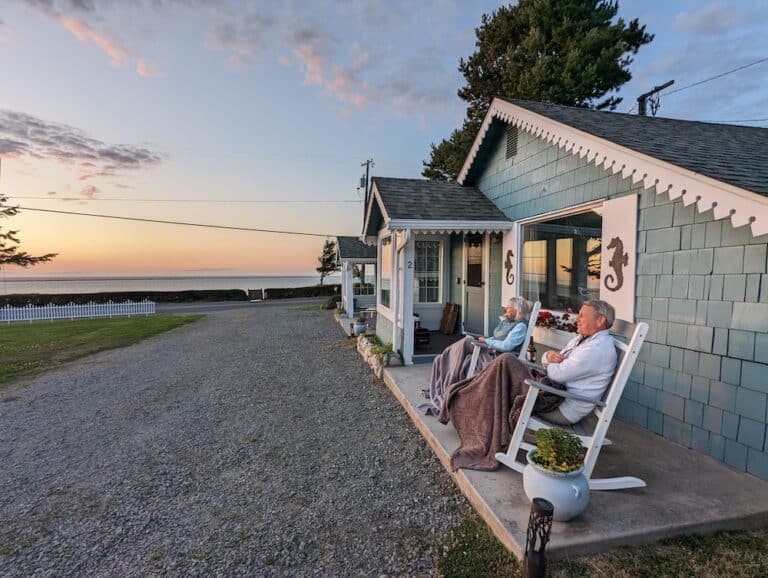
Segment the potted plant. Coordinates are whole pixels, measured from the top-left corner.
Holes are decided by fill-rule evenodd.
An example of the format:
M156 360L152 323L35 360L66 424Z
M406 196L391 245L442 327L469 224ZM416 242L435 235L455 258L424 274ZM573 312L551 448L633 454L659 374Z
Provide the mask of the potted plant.
M361 316L355 318L354 327L354 334L357 335L364 334L367 329L367 324L365 318Z
M388 342L389 343L380 343L374 346L371 351L372 354L377 357L382 366L389 366L390 361L390 357L393 352L393 348L392 344Z
M585 510L589 501L589 484L583 473L584 459L584 452L578 437L566 431L556 428L536 430L536 448L528 452L527 464L523 472L524 489L529 499L544 498L554 505L553 519L557 521L567 521L577 516Z

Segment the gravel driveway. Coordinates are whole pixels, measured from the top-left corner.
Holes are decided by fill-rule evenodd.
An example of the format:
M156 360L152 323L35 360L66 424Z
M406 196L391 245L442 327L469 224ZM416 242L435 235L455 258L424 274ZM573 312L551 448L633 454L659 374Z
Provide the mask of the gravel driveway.
M100 353L34 379L29 385L0 390L0 570L2 576L288 575L293 576L432 575L447 534L470 509L384 384L376 381L328 312L303 312L284 306L215 312L198 322L123 349Z

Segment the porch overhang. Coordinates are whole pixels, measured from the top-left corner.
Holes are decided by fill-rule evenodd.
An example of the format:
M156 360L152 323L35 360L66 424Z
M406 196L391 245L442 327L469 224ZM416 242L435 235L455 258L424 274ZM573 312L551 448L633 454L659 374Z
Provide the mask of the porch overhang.
M511 229L514 224L510 221L437 220L425 220L393 219L386 222L384 228L391 231L410 231L413 233L436 234L465 233L497 233L507 231Z

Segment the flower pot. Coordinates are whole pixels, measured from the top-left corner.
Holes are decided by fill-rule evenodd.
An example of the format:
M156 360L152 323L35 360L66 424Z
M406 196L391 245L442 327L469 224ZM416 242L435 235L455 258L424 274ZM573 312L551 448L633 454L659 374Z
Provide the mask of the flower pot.
M364 323L355 322L354 325L354 334L357 335L365 334L365 333L367 329L367 324L363 322Z
M524 489L529 500L536 498L543 498L552 503L554 507L553 519L557 521L567 521L581 514L587 507L589 500L589 485L582 468L568 473L553 472L542 468L531 460L531 449L528 453L528 462L523 471L523 477Z

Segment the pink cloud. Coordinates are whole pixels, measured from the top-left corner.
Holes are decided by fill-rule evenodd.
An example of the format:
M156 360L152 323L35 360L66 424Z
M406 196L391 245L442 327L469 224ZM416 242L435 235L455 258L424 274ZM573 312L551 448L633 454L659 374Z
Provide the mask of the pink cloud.
M336 69L330 79L326 84L326 88L340 100L345 103L351 104L357 108L362 108L373 103L373 99L364 93L370 89L369 84L364 82L361 83L356 80L350 72L342 69Z
M121 66L126 64L129 59L128 53L118 40L113 40L102 34L94 30L87 23L80 19L61 16L57 19L64 27L82 42L86 43L90 42L94 44L109 56L113 65Z
M315 85L322 85L324 80L325 68L327 64L327 58L325 57L309 43L301 43L294 48L294 53L303 68L305 82Z
M97 187L90 185L92 186L87 186L80 190L80 194L85 198L90 200L94 199L96 195L100 193L100 191Z
M163 76L162 71L144 59L140 58L137 63L136 71L140 76L148 78L155 78Z

